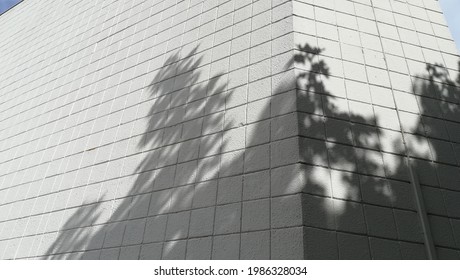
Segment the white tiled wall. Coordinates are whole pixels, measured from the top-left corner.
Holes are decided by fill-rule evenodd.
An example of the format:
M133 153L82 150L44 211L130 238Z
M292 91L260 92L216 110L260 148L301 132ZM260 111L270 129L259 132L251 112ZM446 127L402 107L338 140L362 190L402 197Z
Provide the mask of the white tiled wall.
M460 128L458 55L436 1L356 0L256 0L138 0L52 1L26 0L0 17L0 258L154 259L381 258L426 258L422 233L404 155L409 154L419 177L439 258L460 258L460 181ZM440 65L427 72L427 65Z
M299 112L301 162L306 182L303 195L296 194L304 199L305 253L307 258L382 258L401 259L426 258L422 228L406 158L408 153L415 173L419 180L438 258L460 258L460 214L458 205L460 200L460 137L460 77L457 51L437 2L433 0L383 0L327 1L293 0L295 41L299 60L295 61L299 92Z
M280 54L292 50L291 1L205 1L199 0L131 1L49 1L27 0L0 17L0 65L0 136L0 257L5 258L77 258L105 259L156 258L280 258L284 253L271 247L284 247L286 236L271 230L275 219L293 216L271 199L270 169L276 159L270 140L297 136L280 133L275 129L283 123L271 122L271 118L295 112L295 96L293 79L286 81L283 75L289 58Z

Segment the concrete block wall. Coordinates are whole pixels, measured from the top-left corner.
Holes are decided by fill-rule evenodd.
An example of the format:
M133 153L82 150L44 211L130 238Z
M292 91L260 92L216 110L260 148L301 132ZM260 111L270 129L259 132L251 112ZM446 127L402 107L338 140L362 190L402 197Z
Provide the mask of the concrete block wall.
M460 233L458 212L460 143L458 54L435 0L414 1L212 0L142 0L54 1L27 0L0 17L0 250L1 259L207 259L426 258L424 240L405 157L408 153L419 178L439 258L460 258Z

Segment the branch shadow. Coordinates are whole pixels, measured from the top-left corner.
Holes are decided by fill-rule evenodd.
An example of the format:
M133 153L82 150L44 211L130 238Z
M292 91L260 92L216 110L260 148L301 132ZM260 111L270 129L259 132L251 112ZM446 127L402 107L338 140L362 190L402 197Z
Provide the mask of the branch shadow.
M418 219L406 154L408 152L421 183L440 258L459 258L460 238L459 213L444 208L450 197L458 194L458 160L460 152L458 136L460 75L455 82L437 66L427 65L428 74L413 86L420 112L410 118L409 112L401 110L402 134L400 124L386 124L395 112L394 108L376 107L362 100L350 98L334 73L341 69L330 69L328 57L323 55L324 49L306 43L297 47L292 62L296 73L299 164L295 169L282 171L293 179L303 175L301 189L304 259L409 259L426 258L421 227ZM228 122L225 110L226 101L233 93L227 89L226 75L217 74L207 81L207 70L202 68L207 58L198 53L196 48L185 55L176 52L166 60L148 87L149 100L141 111L143 126L133 129L138 132L130 141L131 148L137 151L124 164L122 175L114 185L106 186L97 203L67 210L62 228L49 244L43 241L44 255L51 259L69 258L88 259L152 259L211 258L213 234L241 233L241 197L218 204L219 180L227 180L235 194L239 194L238 183L233 182L232 176L244 174L243 167L245 143L238 143L236 149L230 148L238 142L238 136L224 137L224 132L244 126L236 120ZM203 255L186 255L187 240L197 236L195 246L203 249ZM446 135L445 142L453 149L445 151L445 145L438 144L439 135ZM453 129L442 130L439 121L455 125ZM443 174L436 164L447 162L448 167ZM226 251L233 245L230 238L223 242ZM267 130L259 125L254 130L256 135ZM262 116L271 110L267 104L261 111ZM292 191L286 186L280 193ZM221 255L216 258L235 257ZM257 142L254 136L249 142ZM422 142L427 142L426 151Z
M102 187L99 202L85 206L66 210L64 222L57 237L50 236L51 244L47 244L47 237L42 242L42 248L49 248L44 255L51 259L71 258L84 259L140 259L179 258L183 254L185 241L189 235L194 235L207 237L213 233L208 225L212 223L216 209L216 181L220 170L233 169L233 164L242 154L236 154L234 162L221 163L220 152L228 143L223 139L223 131L230 129L233 124L228 121L224 123L225 100L232 94L232 90L227 91L226 75L218 72L209 74L210 70L202 66L207 58L197 52L198 46L185 54L178 51L168 57L147 88L148 100L138 110L138 117L141 121L134 124L144 124L132 130L139 132L129 140L128 155L121 168L115 165L108 173L118 172L120 177L109 185ZM224 224L231 225L235 219L241 219L234 212L223 213L220 218L226 220ZM196 233L188 231L191 221L195 229ZM192 212L192 205L201 209ZM149 243L141 248L141 243ZM120 252L120 246L125 249Z
M437 256L440 259L460 259L460 211L458 206L460 199L460 71L460 60L458 66L458 71L446 68L442 63L430 64L425 64L425 70L418 74L413 85L415 100L419 108L419 118L407 118L414 120L405 127L406 133L411 137L407 138L409 153L414 157L413 164L419 178ZM407 111L405 115L411 115Z
M371 235L368 218L376 204L392 208L397 201L396 187L385 178L388 172L385 168L381 151L380 136L384 131L377 126L379 119L374 113L370 105L359 101L349 101L341 88L337 88L337 76L331 76L331 70L326 62L327 57L322 55L324 49L306 44L297 46L297 52L294 58L298 70L297 79L297 86L299 90L299 119L301 142L300 146L301 160L305 165L306 183L303 195L305 235L305 259L366 259L371 258L369 241L366 235ZM321 241L325 244L322 250L318 249L316 244Z
M355 99L343 91L343 81L339 84L340 70L332 69L337 75L332 75L327 61L335 62L322 55L324 49L307 44L298 46L294 61L297 71L297 76L300 146L301 162L306 164L300 167L305 175L302 201L303 207L305 259L427 259L427 254L424 245L424 234L417 212L414 190L410 180L407 153L420 182L439 258L459 258L460 234L458 204L460 179L458 144L459 121L460 75L454 80L449 78L447 70L440 65L426 65L427 74L420 74L421 79L414 82L412 94L393 91L396 96L395 102L406 106L396 112L395 107L372 107L363 100ZM418 110L415 115L403 110L418 105ZM350 87L354 90L365 92L364 88ZM411 99L406 104L402 97ZM401 122L390 123L393 118ZM439 138L444 138L442 144Z

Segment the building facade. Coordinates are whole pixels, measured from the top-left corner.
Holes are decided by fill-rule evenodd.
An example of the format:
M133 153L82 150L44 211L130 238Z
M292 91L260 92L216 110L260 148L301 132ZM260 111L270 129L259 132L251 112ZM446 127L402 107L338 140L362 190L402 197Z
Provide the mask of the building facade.
M460 259L460 62L458 53L436 0L46 0L25 0L0 17L0 258L7 259L434 259Z

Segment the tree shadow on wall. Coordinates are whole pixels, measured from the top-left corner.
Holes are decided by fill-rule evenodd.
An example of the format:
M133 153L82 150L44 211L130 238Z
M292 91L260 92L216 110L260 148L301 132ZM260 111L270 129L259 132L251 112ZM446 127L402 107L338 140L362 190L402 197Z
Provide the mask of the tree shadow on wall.
M150 96L143 107L149 110L139 109L138 118L143 118L145 125L143 129L135 128L130 141L131 147L135 152L126 156L122 170L114 170L122 176L102 194L98 203L70 209L64 223L53 242L47 246L46 258L55 259L67 258L98 259L128 259L132 258L151 259L183 258L187 238L191 236L196 237L203 237L201 241L210 238L214 231L226 232L226 226L230 226L240 219L240 213L229 211L220 214L221 223L218 229L212 227L216 209L217 179L222 170L234 170L241 161L243 153L235 153L232 161L221 162L220 151L228 146L223 137L223 132L240 124L233 124L228 116L224 124L225 100L231 98L232 91L226 91L227 84L226 76L215 72L208 81L210 69L203 68L204 56L196 53L197 47L184 55L179 51L169 56L147 89ZM196 246L208 246L209 242L197 242ZM113 169L106 172L114 173Z
M439 98L450 102L439 102L434 99L419 99L420 112L411 116L403 109L401 116L413 120L413 125L403 122L407 149L404 143L399 124L387 123L395 108L371 106L372 100L349 96L331 68L323 49L307 44L298 47L293 61L297 76L297 109L300 158L300 167L287 173L294 178L301 173L304 177L302 193L305 259L379 259L426 258L421 228L418 220L406 154L408 152L425 194L425 200L434 230L435 240L445 255L459 256L454 250L460 243L452 231L453 221L443 217L447 210L439 210L439 202L433 199L432 192L441 192L441 200L446 200L446 192L428 180L432 179L426 171L446 153L432 144L428 153L419 149L420 143L433 136L440 135L439 114L428 119L432 106L443 106L438 110L445 116L451 113L450 123L458 123L458 83L448 79L446 73L428 69L429 73L413 88L418 96L428 96L434 92L440 92ZM232 94L226 90L225 76L217 75L208 82L201 67L205 60L194 50L182 57L177 53L166 60L149 87L150 104L142 115L147 125L130 139L138 151L126 161L118 183L100 202L69 210L70 214L46 254L50 258L124 259L131 258L151 259L168 258L199 258L204 256L186 256L187 239L194 238L194 245L209 253L215 234L240 233L241 202L225 204L217 222L217 178L242 174L242 149L230 154L229 160L223 160L219 154L230 144L223 140L223 132L241 124L228 122L224 116L225 101ZM450 229L450 236L437 232L436 228ZM261 116L270 111L269 105L261 110ZM458 163L449 165L458 172ZM259 124L254 131L265 131ZM458 213L448 213L451 217L458 218ZM280 191L288 193L289 185ZM428 154L437 156L427 159ZM456 183L450 188L459 188Z
M413 117L413 112L406 112L407 120L404 129L409 136L407 140L410 155L415 158L413 162L419 178L422 192L428 215L428 220L436 249L436 254L439 259L460 259L460 210L458 206L460 202L460 74L460 60L458 66L458 71L449 70L441 64L426 64L425 70L417 75L413 87L416 97L413 102L418 104L419 114L418 118Z
M305 235L305 259L335 258L346 259L425 259L427 255L424 245L424 235L417 211L414 188L411 184L410 172L406 155L409 154L412 168L420 183L429 215L429 219L439 258L459 258L460 240L459 211L453 205L458 204L459 194L442 190L444 184L450 190L460 191L458 161L459 121L460 75L455 83L442 66L427 65L428 74L420 74L421 79L414 82L414 94L393 91L399 107L401 102L407 106L397 112L391 100L389 108L377 107L361 102L369 97L369 104L374 96L358 95L363 100L349 95L351 90L366 90L362 88L347 87L346 100L342 90L343 83L338 85L322 55L322 49L305 44L297 47L298 52L295 56L296 68L300 69L297 75L299 108L301 162L305 163L306 182L303 196ZM403 110L418 105L417 110L411 113ZM444 209L445 204L448 209L450 200L451 210ZM390 121L400 119L401 124ZM455 159L454 146L458 151ZM457 135L457 139L452 139L452 135ZM407 104L403 98L410 99ZM441 144L439 138L445 138ZM449 199L455 194L456 199Z
M371 258L370 240L365 235L379 235L379 228L370 228L368 219L378 219L377 223L385 223L378 217L370 217L376 210L377 205L385 206L391 209L398 201L398 192L410 192L407 186L401 187L399 181L390 181L385 178L389 171L385 168L381 144L379 140L384 131L377 126L380 121L379 116L374 113L371 105L358 99L345 99L348 97L344 90L343 80L331 75L331 70L326 62L328 58L322 55L323 49L306 44L298 47L294 60L298 69L297 80L299 107L300 143L301 162L305 163L306 184L303 193L305 236L305 259L367 259ZM403 165L404 160L398 157L398 165ZM321 249L317 246L321 241Z

